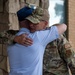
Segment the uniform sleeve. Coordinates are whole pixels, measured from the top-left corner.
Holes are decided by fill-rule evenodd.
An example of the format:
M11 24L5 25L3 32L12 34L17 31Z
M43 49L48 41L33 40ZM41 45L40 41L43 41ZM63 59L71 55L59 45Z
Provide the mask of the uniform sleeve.
M0 41L1 45L2 43L6 44L10 44L14 43L13 38L14 40L15 34L19 31L17 30L13 31L15 30L9 30L7 31L0 32Z
M71 45L63 35L62 37L59 47L60 45L59 50L61 50L61 54L60 54L63 59L67 64L71 71L72 75L75 75L75 52Z
M43 44L42 45L46 46L46 45L59 37L59 35L58 30L56 26L53 26L45 30L38 32L38 35L37 33L39 41Z

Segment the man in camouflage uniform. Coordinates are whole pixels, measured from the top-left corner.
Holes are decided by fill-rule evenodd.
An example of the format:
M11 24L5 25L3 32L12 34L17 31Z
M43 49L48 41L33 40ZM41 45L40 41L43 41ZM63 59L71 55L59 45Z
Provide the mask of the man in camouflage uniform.
M71 71L72 75L75 75L75 54L74 50L73 50L71 45L70 44L66 39L65 37L61 35L60 38L59 38L56 40L52 42L47 45L44 57L44 75L69 75L69 68Z

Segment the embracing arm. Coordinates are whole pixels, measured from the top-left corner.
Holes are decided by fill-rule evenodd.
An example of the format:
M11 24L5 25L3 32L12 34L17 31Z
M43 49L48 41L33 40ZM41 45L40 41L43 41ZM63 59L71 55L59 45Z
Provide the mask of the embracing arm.
M59 35L60 34L61 34L65 32L67 28L67 25L65 24L55 24L56 28L57 27Z
M27 34L22 34L18 36L13 37L15 38L14 39L15 42L25 46L29 46L33 44L33 40L32 39L27 37L29 35Z

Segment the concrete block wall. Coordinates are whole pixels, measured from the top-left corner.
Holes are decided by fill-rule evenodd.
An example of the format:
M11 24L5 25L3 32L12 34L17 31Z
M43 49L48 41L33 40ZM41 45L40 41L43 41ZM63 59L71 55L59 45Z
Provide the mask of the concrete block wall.
M16 30L19 29L19 26L17 17L16 12L22 7L23 7L25 2L23 1L25 0L0 0L0 31L9 30L7 29L12 29Z
M19 0L8 0L8 4L9 6L8 7L9 11L8 9L9 17L9 29L18 30L19 28L18 20L17 17L16 13L20 8Z

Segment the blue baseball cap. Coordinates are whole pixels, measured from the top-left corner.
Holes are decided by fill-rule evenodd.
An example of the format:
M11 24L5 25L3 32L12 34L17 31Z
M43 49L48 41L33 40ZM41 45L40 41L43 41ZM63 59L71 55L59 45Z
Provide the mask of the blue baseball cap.
M34 10L33 6L32 8L31 8L27 6L25 7L24 7L18 11L17 12L17 16L19 21L21 21L25 20L25 18L32 14L32 13Z

